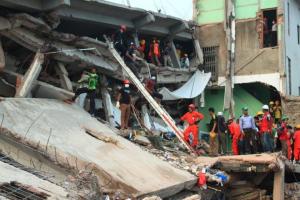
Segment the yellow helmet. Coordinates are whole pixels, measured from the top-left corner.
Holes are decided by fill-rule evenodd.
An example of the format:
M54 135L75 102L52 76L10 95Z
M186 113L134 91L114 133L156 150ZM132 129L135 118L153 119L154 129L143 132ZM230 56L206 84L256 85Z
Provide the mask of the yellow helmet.
M258 111L256 115L257 116L265 114L261 111Z
M217 136L215 132L210 132L209 134L211 139L217 138L215 137Z
M300 129L300 124L297 124L296 127L296 129Z
M273 105L274 103L275 102L271 101L270 100L269 105Z

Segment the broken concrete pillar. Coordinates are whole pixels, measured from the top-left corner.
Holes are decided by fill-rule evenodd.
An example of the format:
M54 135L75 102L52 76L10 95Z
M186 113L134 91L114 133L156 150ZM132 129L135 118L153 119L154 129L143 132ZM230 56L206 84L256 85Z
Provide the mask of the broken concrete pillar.
M38 52L37 52L32 63L31 64L25 75L22 79L20 84L18 88L17 86L15 97L25 97L30 93L33 86L33 83L38 77L42 68L42 64L44 60L44 56L42 53Z
M199 64L203 64L204 60L203 59L203 52L200 46L199 40L195 38L194 39L193 41L196 54L197 58L198 58Z
M72 83L69 78L68 75L68 73L65 67L65 65L59 62L58 63L58 64L55 69L56 69L57 74L59 75L62 88L72 92L73 90Z
M175 45L173 41L171 41L171 47L172 45L171 52L171 56L170 54L172 62L175 67L180 68L181 68L180 63L180 58L178 57Z
M5 59L4 50L3 50L1 38L0 39L0 73L2 71L5 66Z
M279 162L280 170L275 172L274 173L273 193L273 200L280 200L284 199L284 191L285 169L285 163L284 165L283 161L279 160Z
M114 119L113 109L111 99L110 94L109 94L105 84L106 82L106 77L104 76L102 76L102 82L101 80L102 85L101 90L103 106L105 113L106 119L112 127L115 127L116 125Z

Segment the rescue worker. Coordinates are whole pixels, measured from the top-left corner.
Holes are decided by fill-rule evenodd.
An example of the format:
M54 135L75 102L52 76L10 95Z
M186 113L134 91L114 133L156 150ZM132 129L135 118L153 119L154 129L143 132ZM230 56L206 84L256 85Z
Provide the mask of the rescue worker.
M245 107L241 110L243 111L243 115L241 116L239 121L240 125L241 133L243 136L244 137L245 151L246 154L257 153L257 149L256 132L256 128L255 124L254 119L253 117L249 115L248 111L248 107Z
M181 58L181 68L189 68L190 64L188 56L189 55L185 53L183 58Z
M119 30L113 35L114 46L119 53L120 53L121 57L124 57L126 53L127 47L127 40L126 31L127 27L125 25L121 25Z
M294 141L294 158L295 162L299 164L300 160L300 124L297 124L295 128L296 128L296 130L293 137Z
M145 58L146 43L145 39L141 39L143 40L140 40L140 46L138 48L139 55L141 58Z
M217 115L217 128L216 128L218 135L219 146L218 151L219 154L226 154L227 152L227 143L226 132L226 128L225 119L222 112L218 112Z
M160 104L161 100L163 99L163 95L161 94L157 91L156 82L156 77L154 76L152 76L151 79L146 80L145 85L146 90L154 97L159 104Z
M272 117L274 118L275 116L274 115L273 106L274 108L274 103L275 102L271 101L269 103L269 111Z
M256 128L257 132L256 130L257 142L257 148L258 152L263 152L263 147L261 141L261 135L259 129L261 120L264 113L262 111L258 111L256 114L255 118L254 116Z
M259 128L261 135L261 142L263 147L263 151L266 152L271 152L273 148L272 145L272 139L273 141L272 134L272 128L273 120L269 112L269 106L267 105L263 105L262 108L262 110L264 114L262 117L260 124L260 128Z
M287 122L288 118L287 116L283 116L281 120L281 124L279 128L278 127L278 132L279 140L281 144L281 150L283 155L287 157L288 157L288 139L289 141L288 133Z
M151 58L151 62L156 65L159 66L161 66L161 64L159 60L160 56L160 52L159 41L155 39L153 39L152 44L150 46L149 57Z
M124 60L125 60L125 62L135 75L137 77L139 77L139 66L137 65L136 58L136 47L134 43L132 41L130 44L130 47L127 49Z
M208 110L211 118L209 125L210 133L210 139L209 137L210 143L210 148L211 150L210 155L213 156L217 156L218 152L218 146L219 144L216 132L217 130L217 119L216 117L214 108L210 107Z
M130 104L131 106L131 97L130 84L129 80L124 80L123 82L123 86L119 91L117 98L116 108L120 108L121 112L121 130L128 129L128 124L130 116L131 109Z
M173 67L173 64L171 58L172 45L170 41L167 41L165 46L164 49L163 54L164 66L168 66Z
M276 124L280 123L280 119L282 118L282 108L280 104L280 102L281 101L277 100L275 102L275 106L274 104L273 109L275 121Z
M92 68L91 73L88 74L87 83L87 87L78 88L75 92L75 94L73 98L71 100L74 102L79 95L84 93L88 93L87 94L90 100L90 108L89 113L93 116L95 116L95 105L96 91L99 81L99 76L97 75L96 68Z
M239 150L238 145L239 141L241 138L241 133L239 124L238 124L235 122L233 117L229 119L228 120L228 129L232 137L232 147L233 155L239 155Z
M194 104L190 104L188 107L189 111L180 118L181 121L185 121L188 123L188 127L184 130L184 140L189 143L192 147L196 148L198 144L198 127L197 123L204 118L203 114L200 113L196 111L195 112L196 108Z

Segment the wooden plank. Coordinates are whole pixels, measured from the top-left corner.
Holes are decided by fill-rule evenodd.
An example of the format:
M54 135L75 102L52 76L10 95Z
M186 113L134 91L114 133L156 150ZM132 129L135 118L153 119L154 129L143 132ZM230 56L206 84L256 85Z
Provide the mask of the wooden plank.
M278 161L280 168L280 170L275 172L274 175L273 192L273 200L283 200L284 198L284 189L285 171L285 166L282 160L280 160Z

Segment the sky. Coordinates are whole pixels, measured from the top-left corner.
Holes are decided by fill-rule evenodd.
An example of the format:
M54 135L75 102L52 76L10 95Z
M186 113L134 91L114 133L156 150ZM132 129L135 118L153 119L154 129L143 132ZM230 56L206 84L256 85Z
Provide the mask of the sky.
M131 6L132 7L136 7L157 12L160 8L161 9L161 13L177 17L186 20L192 20L193 10L193 0L105 0L109 1L122 4L124 5L128 5L127 2L129 1Z

